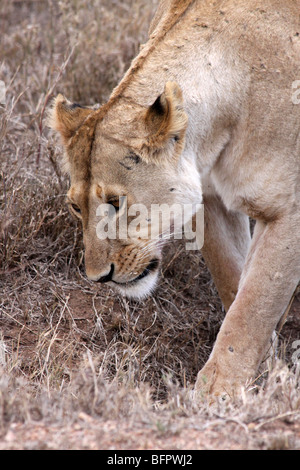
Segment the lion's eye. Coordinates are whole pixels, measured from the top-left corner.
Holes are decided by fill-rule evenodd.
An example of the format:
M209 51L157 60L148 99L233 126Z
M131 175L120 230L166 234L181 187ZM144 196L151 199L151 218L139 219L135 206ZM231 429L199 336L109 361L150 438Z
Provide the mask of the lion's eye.
M119 197L117 198L113 198L108 200L107 203L112 205L116 210L117 211L119 210L120 206L120 204Z
M73 210L76 214L80 214L81 212L80 208L75 204L71 203L71 206Z

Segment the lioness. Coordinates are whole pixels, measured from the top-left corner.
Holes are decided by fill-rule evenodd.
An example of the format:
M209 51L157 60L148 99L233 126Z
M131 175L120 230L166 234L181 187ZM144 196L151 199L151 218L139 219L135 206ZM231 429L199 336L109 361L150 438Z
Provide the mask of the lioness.
M204 201L205 215L205 241L202 251L227 313L209 360L198 375L196 390L204 388L213 395L232 394L254 378L271 336L288 304L300 278L300 105L293 98L295 80L300 79L300 0L163 0L159 7L150 28L149 38L106 104L97 109L83 107L71 103L61 95L56 98L52 113L52 127L61 133L65 149L66 167L72 179L67 201L73 214L82 220L85 251L86 274L90 280L108 283L130 297L142 297L150 292L157 283L161 254L161 243L133 237L126 240L99 239L96 233L98 205L105 202L118 208L119 196L127 196L128 204L141 203L150 208L151 204L194 203ZM255 231L251 240L248 217L256 219Z

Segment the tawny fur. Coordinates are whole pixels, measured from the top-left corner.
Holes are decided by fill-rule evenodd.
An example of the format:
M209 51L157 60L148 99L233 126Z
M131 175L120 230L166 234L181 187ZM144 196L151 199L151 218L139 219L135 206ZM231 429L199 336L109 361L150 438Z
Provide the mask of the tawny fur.
M203 193L205 212L205 240L203 252L227 312L209 361L199 373L196 388L217 395L237 393L241 387L254 378L271 336L300 279L300 107L292 99L294 83L300 76L300 0L218 0L214 2L206 0L166 0L161 2L150 28L149 39L118 86L114 90L109 101L96 111L73 107L60 96L52 112L53 127L62 133L71 179L70 200L80 208L84 231L86 270L90 279L96 280L109 273L113 262L115 268L113 280L118 283L122 292L130 296L142 297L153 289L158 277L156 271L131 288L130 281L143 271L152 258L161 258L160 246L148 240L100 241L95 234L97 206L114 196L127 195L129 204L188 203L201 202ZM250 236L248 215L257 220L252 241Z

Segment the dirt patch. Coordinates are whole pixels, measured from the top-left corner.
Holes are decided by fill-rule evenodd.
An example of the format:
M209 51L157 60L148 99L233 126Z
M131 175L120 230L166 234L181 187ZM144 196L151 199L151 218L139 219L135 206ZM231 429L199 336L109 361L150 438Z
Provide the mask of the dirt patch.
M81 412L75 424L62 427L58 425L48 425L44 423L35 423L27 424L13 423L2 437L0 443L0 449L53 450L121 450L192 450L287 450L300 448L300 424L289 421L288 417L274 420L268 419L259 423L250 422L246 424L237 419L223 418L216 416L212 419L194 418L178 418L176 423L163 428L163 424L158 421L154 423L146 423L140 420L104 420L96 419Z

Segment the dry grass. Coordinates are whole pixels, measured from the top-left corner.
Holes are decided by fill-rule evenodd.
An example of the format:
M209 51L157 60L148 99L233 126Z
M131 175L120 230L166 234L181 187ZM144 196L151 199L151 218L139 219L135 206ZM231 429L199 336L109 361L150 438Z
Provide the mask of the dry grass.
M100 426L118 419L121 435L123 423L131 423L129 429L140 427L139 437L129 443L125 429L123 441L112 431L98 446L110 446L120 448L143 446L143 433L150 432L155 446L192 446L180 438L183 429L190 428L195 447L240 448L299 447L299 432L300 400L298 372L285 366L273 369L269 379L262 378L258 394L245 396L239 406L231 404L212 410L196 402L189 391L198 371L207 359L224 315L215 289L200 254L186 253L181 243L167 247L160 286L155 295L142 303L125 300L105 287L96 286L85 279L82 263L81 229L68 214L64 202L68 182L60 171L61 150L56 139L45 126L45 112L52 96L61 91L71 99L86 104L105 101L146 37L147 28L156 3L143 0L100 0L34 1L2 0L0 7L0 78L7 86L6 106L0 106L0 284L0 448L41 448L48 438L52 448L90 448ZM298 339L300 302L296 302L290 322L283 328L281 336L281 355L290 362L292 341ZM27 432L33 422L44 428L45 436L31 445ZM72 441L70 436L87 427L95 434L83 445L80 436ZM71 442L57 441L50 435L52 429L66 430ZM177 434L179 440L171 442L167 439ZM291 434L283 426L290 426Z

